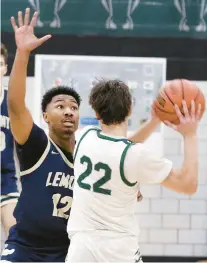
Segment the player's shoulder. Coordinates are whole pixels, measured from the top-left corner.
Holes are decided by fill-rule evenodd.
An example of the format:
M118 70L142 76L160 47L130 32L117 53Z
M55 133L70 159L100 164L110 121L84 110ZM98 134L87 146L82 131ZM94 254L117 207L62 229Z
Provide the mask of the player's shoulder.
M132 156L136 155L136 156L144 153L148 151L147 150L146 146L142 143L134 143L129 141L128 150L128 154L132 155Z
M100 131L100 128L96 127L98 126L93 126L89 125L89 126L84 127L77 130L75 134L76 143L78 141L84 136L91 131Z

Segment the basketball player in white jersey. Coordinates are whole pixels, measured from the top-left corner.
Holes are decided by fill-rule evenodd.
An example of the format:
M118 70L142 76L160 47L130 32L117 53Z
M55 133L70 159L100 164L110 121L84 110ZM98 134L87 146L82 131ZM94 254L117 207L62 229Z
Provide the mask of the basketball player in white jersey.
M134 263L138 245L138 231L137 218L135 214L139 184L160 184L174 191L187 194L192 194L197 190L198 168L197 139L196 133L201 106L195 114L195 105L192 101L191 109L189 113L185 102L183 102L184 117L177 106L174 107L180 120L180 124L176 126L168 122L167 124L181 134L184 139L184 160L182 165L179 169L175 169L171 161L167 159L163 159L148 151L143 144L130 142L126 137L128 120L131 113L132 103L132 98L127 85L120 81L116 80L113 81L103 81L97 84L91 91L89 101L97 116L100 121L101 129L91 127L83 129L80 139L77 143L74 155L75 161L74 167L75 173L75 178L72 207L67 229L71 242L66 261L71 263L82 262L124 262Z

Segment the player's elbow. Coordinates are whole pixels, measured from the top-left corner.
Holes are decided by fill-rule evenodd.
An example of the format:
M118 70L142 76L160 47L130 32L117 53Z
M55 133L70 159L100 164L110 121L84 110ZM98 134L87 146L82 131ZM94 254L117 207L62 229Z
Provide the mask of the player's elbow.
M185 175L184 173L181 180L181 184L183 189L183 193L188 195L192 195L196 193L198 188L198 182L197 178L198 174L197 172L188 171L187 170Z
M198 186L197 182L193 182L195 181L191 182L185 187L185 194L192 195L196 193L198 188Z
M19 108L18 104L18 100L15 100L13 96L8 96L7 98L7 102L9 113L16 113L17 109Z
M21 114L25 111L25 107L26 108L24 103L20 103L19 100L16 99L16 101L13 97L9 97L8 95L7 100L8 109L10 117L13 116L21 116Z
M192 195L197 192L198 183L197 178L198 180L198 174L197 170L191 171L189 169L183 170L185 169L172 169L169 175L162 183L162 185L176 192L188 195Z

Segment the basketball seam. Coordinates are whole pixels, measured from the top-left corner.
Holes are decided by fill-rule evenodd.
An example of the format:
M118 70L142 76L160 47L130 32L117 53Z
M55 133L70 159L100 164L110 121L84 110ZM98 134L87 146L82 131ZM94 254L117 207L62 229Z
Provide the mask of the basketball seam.
M168 112L159 108L155 103L155 108L159 109L160 112L165 113L170 115L174 115L177 117L173 119L172 118L171 122L178 120L178 118L175 112Z
M165 110L160 108L156 103L155 106L155 107L161 111L161 112L173 115L174 114L176 114L176 112L169 112Z
M174 103L170 97L164 89L163 91L164 93L167 97L173 106L174 106Z
M198 90L196 96L194 100L196 102L199 96L200 92L199 88L197 88Z
M184 88L183 81L184 80L180 79L181 83L182 95L182 100L184 100Z

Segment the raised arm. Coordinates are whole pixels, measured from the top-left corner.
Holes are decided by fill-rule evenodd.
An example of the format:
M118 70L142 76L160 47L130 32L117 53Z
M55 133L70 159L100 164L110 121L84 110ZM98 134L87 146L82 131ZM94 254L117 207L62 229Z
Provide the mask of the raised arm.
M30 10L28 7L25 12L24 20L21 11L18 12L18 27L13 16L11 19L11 23L15 33L15 38L17 49L16 54L11 73L9 81L8 94L8 109L10 118L11 130L14 137L16 141L20 144L24 144L29 136L33 125L33 120L31 115L25 104L26 85L27 69L28 62L29 60L30 52L42 44L49 39L52 35L47 35L39 39L34 35L34 27L36 23L38 14L39 13L35 12L30 22Z
M162 185L171 189L178 192L182 192L188 194L196 193L198 181L198 149L197 136L196 132L198 124L200 118L201 106L200 104L196 113L195 110L195 104L193 100L191 103L191 111L189 114L187 107L186 102L183 102L183 108L185 116L182 115L178 107L176 107L176 111L178 116L180 120L180 125L176 126L168 122L167 123L170 127L177 131L183 136L184 142L184 160L180 169L172 169L169 175L162 183Z
M126 157L125 168L125 174L129 171L128 178L131 178L130 182L138 182L142 184L161 184L166 187L176 192L187 194L192 194L197 191L198 175L198 156L197 135L196 133L199 120L200 118L201 106L200 104L196 113L195 112L195 104L192 100L191 107L191 112L188 112L186 102L183 102L183 107L184 117L177 106L175 108L177 115L180 120L180 124L176 126L168 122L165 123L178 132L183 136L184 140L184 160L180 168L174 168L172 163L169 159L162 158L151 152L146 149L145 145L139 144L132 145Z
M155 112L152 107L152 114L150 119L148 120L138 128L138 130L128 137L129 140L136 143L143 143L154 131L160 123L160 121L158 117L157 117Z

